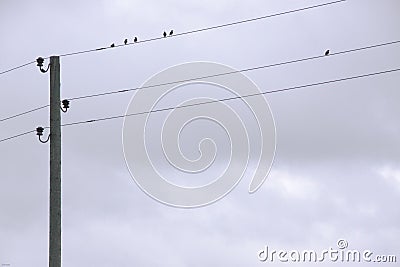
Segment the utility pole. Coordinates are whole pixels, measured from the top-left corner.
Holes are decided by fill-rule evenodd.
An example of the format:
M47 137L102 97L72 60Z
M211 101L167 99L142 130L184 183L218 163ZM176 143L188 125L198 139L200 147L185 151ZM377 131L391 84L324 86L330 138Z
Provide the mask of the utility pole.
M59 56L52 56L50 59L50 186L49 219L49 267L61 267L61 130L60 107L60 67Z

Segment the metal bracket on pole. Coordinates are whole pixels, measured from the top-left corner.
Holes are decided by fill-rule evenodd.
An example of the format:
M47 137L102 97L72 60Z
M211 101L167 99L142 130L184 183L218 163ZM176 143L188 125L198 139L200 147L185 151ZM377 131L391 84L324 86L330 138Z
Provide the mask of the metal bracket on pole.
M65 113L67 112L69 107L69 102L70 104L69 100L65 99L63 100L62 101L62 108L60 105L60 109Z
M41 137L43 134L44 128L42 127L38 127L37 126L36 131L37 136L38 134L39 140L42 143L46 143L48 142L50 138L50 133L48 136L46 140L42 140Z
M42 73L46 73L49 69L51 62L49 65L48 63L47 69L43 69L42 66L43 68L44 59L42 57L38 57L36 60L37 64L38 67L39 65L39 68Z

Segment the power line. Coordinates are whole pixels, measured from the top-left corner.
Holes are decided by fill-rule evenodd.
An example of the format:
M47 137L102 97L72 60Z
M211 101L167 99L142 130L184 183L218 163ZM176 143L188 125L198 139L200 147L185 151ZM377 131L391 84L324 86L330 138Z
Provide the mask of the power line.
M1 122L11 119L24 115L40 110L49 106L50 105L45 105L43 106L42 106L29 110L23 112L7 117L0 119L0 123Z
M193 81L200 79L210 78L219 76L235 74L236 73L245 72L273 67L285 65L300 62L312 60L322 58L327 56L323 55L318 55L320 56L315 56L298 59L282 62L276 63L260 66L248 68L240 70L216 74L188 79L176 81L167 82L165 83L146 86L132 88L122 89L108 92L86 95L76 97L68 98L70 100L79 100L89 98L104 96L122 93L133 91L146 89L161 86ZM331 53L330 56L350 53L384 46L396 44L400 43L400 40L393 41L372 45L340 51ZM50 105L45 105L26 111L7 117L0 119L0 123L1 122L24 115L47 107Z
M35 130L33 130L25 132L12 136L2 139L0 139L0 143L3 142L16 138L29 134L35 132Z
M310 6L302 8L290 10L273 14L247 19L229 23L212 26L193 30L188 31L168 36L168 38L181 36L195 33L227 27L259 20L261 20L269 18L288 14L307 10L339 3L347 0L336 0L338 1L333 1L321 4L315 5ZM113 48L119 47L136 44L150 42L158 40L164 39L164 37L157 37L155 38L146 39L142 40L138 40L137 42L133 42L125 44L116 45L113 47L103 47L67 53L59 55L59 57L64 57L88 53L105 50ZM11 68L7 70L0 72L0 75L10 72L23 67L27 66L36 62L37 61L32 61L16 67ZM44 57L44 59L49 59L49 57Z
M331 80L308 84L290 87L283 88L269 91L245 95L207 101L199 103L183 105L180 106L164 108L155 110L145 111L134 113L122 115L112 116L95 119L88 120L69 123L64 124L60 125L63 127L91 123L122 118L147 114L166 111L176 109L208 104L219 102L223 102L233 100L242 99L255 96L295 90L304 88L333 83L345 81L362 78L390 73L400 71L400 68L399 68L376 72L347 77ZM0 143L37 131L33 130L5 138L0 140ZM49 129L48 126L43 128Z
M86 95L76 97L68 98L70 100L78 100L83 99L103 96L122 93L133 91L141 90L150 88L179 83L194 81L199 79L203 79L215 77L220 76L229 75L237 73L252 71L262 69L279 66L300 62L312 60L322 58L327 56L323 55L315 56L309 57L293 60L282 62L265 65L254 67L238 70L216 74L204 76L181 80L168 82L159 84L145 86L132 88L122 89L108 92ZM389 45L400 43L400 40L394 41L372 45L358 48L352 49L331 53L330 56L344 54L364 50Z
M345 0L339 0L316 5L314 5L302 8L291 10L263 16L238 21L224 24L197 29L175 34L173 35L169 35L168 38L181 36L195 33L227 27L254 21L261 20L269 18L288 14L303 11L334 4L347 1ZM60 55L60 57L63 57L75 55L87 53L119 47L123 47L127 45L132 45L134 44L150 42L158 40L165 39L165 38L160 36L160 37L153 38L142 40L138 40L137 42L133 42L125 44L116 45L113 47L103 47L99 48L80 51L63 54Z
M391 69L383 71L364 74L331 80L320 82L285 88L262 92L240 96L231 97L222 99L218 99L199 103L184 105L159 109L134 113L124 115L120 115L82 121L63 124L62 126L69 126L89 123L109 120L133 116L142 115L159 112L171 110L180 108L184 108L201 105L213 103L218 102L223 102L238 99L242 99L250 97L275 93L294 90L321 85L345 81L362 78L378 75L399 71L400 71L400 67L396 69Z
M2 75L9 72L22 68L31 64L35 63L37 61L31 61L33 62L28 62L24 64L8 69L0 72L0 75Z

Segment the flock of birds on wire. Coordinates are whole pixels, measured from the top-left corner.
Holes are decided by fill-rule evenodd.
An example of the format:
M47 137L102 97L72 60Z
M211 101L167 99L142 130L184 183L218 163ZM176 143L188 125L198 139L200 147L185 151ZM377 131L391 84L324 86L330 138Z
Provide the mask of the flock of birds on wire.
M328 56L330 54L330 50L329 49L325 51L325 56ZM163 37L165 38L167 37L167 33L165 30L163 33ZM138 42L138 38L136 37L134 37L133 41L134 43ZM169 33L169 36L172 36L174 32L172 29ZM125 39L124 42L125 45L129 44L128 43L128 39ZM115 47L115 45L113 42L110 47Z
M165 38L167 37L167 33L165 30L163 33L163 37ZM138 38L136 37L134 37L133 41L134 43L138 42ZM172 29L169 33L169 36L172 36L174 32ZM128 39L125 39L124 42L125 45L129 44L128 43ZM115 44L113 43L109 46L111 47L115 47Z

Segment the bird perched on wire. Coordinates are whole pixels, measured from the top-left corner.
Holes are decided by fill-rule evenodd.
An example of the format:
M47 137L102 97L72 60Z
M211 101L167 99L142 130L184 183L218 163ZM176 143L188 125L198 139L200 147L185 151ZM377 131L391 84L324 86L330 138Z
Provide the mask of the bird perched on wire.
M125 39L124 42L125 45L127 45L128 41L128 39Z
M330 52L330 50L326 50L325 55L326 56L328 56Z
M170 36L173 35L173 30L171 30L169 34Z
M137 37L134 37L134 41L135 43L139 40L138 39Z
M115 47L115 44L113 42L110 47Z
M163 36L166 37L167 35L167 34L164 30Z

